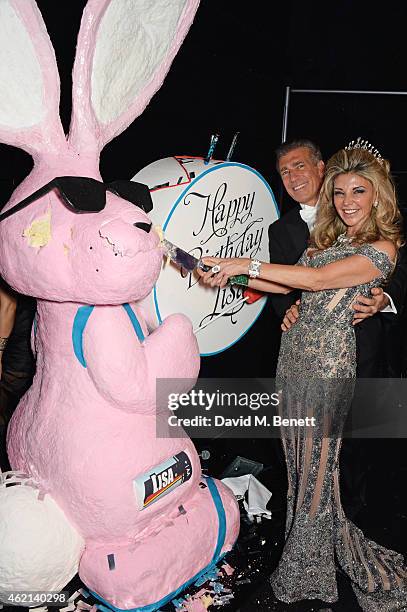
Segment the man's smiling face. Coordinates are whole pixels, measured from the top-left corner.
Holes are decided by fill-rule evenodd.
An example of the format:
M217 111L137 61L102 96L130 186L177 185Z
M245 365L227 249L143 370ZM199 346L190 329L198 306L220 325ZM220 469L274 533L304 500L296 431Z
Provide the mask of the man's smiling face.
M324 174L324 163L321 161L316 162L310 149L306 147L299 147L282 156L278 164L281 177L287 192L295 201L302 204L315 205L317 202Z

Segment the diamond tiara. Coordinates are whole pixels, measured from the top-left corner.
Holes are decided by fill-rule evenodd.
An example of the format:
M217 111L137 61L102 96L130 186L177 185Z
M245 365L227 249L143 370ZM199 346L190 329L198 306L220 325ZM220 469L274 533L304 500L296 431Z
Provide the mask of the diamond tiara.
M356 141L352 140L345 148L345 150L362 149L367 151L383 166L383 159L381 155L377 149L371 144L367 140L363 140L359 136Z

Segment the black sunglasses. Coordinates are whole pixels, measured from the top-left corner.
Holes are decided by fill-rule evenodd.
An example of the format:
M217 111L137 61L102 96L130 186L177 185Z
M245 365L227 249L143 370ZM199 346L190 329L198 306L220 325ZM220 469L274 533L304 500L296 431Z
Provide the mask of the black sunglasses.
M106 192L108 191L117 195L137 206L147 213L152 210L153 204L150 192L147 185L127 180L117 180L107 184L88 177L64 176L55 178L32 194L5 212L0 215L0 222L28 206L53 189L57 189L65 204L75 213L92 213L99 212L105 208L106 202Z

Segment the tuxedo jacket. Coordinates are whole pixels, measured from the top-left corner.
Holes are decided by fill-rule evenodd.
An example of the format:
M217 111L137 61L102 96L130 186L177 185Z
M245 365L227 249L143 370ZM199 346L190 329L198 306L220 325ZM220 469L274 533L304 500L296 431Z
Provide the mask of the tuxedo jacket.
M379 313L366 319L355 326L357 354L357 376L362 377L378 377L388 375L386 364L383 360L385 349L385 330L390 326L395 328L402 315L407 291L407 261L406 246L400 249L398 264L384 289L392 298L398 314L383 314ZM298 205L269 226L269 244L270 262L280 264L295 264L308 245L310 235L308 227L299 214L301 209ZM269 300L278 318L283 319L286 310L301 296L301 291L294 291L286 295L270 294Z

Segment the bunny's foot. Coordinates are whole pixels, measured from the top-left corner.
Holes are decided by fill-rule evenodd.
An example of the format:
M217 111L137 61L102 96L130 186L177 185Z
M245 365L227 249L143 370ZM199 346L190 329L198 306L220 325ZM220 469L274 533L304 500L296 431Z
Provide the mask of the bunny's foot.
M101 601L120 610L132 610L148 606L148 611L157 610L167 601L172 599L232 547L237 537L239 529L239 513L238 506L232 492L218 481L208 478L201 482L195 494L179 507L177 516L170 521L163 516L163 528L159 531L146 536L132 544L96 543L88 543L80 564L79 573L82 580Z
M58 591L64 587L77 572L80 558L85 544L81 536L69 522L63 512L49 494L43 494L32 479L19 472L0 473L0 593L11 593L15 591Z

